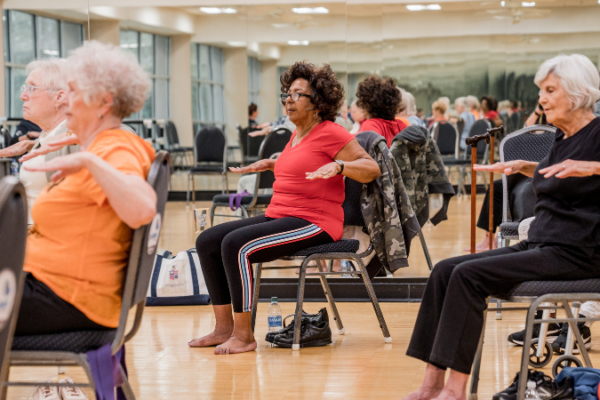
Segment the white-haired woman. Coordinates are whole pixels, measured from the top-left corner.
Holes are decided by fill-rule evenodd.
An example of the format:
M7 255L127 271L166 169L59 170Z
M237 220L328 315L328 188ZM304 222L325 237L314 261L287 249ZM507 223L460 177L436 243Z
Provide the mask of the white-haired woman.
M539 163L517 161L477 167L478 170L509 174L522 173L533 178L532 184L537 196L534 221L530 226L529 239L514 246L445 260L437 264L429 278L407 354L427 362L426 376L420 389L406 397L413 400L432 399L466 399L466 386L482 328L487 296L504 293L521 282L533 280L574 280L600 277L600 176L592 174L599 173L600 149L600 119L593 115L593 105L600 97L600 79L592 61L581 55L557 56L543 63L536 74L535 82L540 88L540 100L549 121L558 128L555 142L548 157ZM447 368L451 370L445 383L445 373Z
M412 127L414 125L426 127L426 125L424 121L416 115L417 111L415 99L412 93L406 91L401 88L402 94L402 100L406 106L405 113L406 117Z
M69 74L66 116L68 129L78 133L59 140L60 144L79 142L81 151L32 166L24 166L27 170L40 172L57 171L52 176L51 181L38 197L32 209L34 222L27 240L24 269L27 273L15 335L29 335L82 330L117 328L121 303L122 282L132 236L132 230L150 222L156 213L156 194L145 179L155 155L151 146L137 136L119 129L123 118L139 110L143 106L150 84L149 79L134 57L113 46L92 42L87 42L69 57Z
M23 117L39 126L43 130L37 140L22 140L6 149L0 150L0 157L12 157L20 155L32 149L36 149L67 131L65 114L67 85L66 60L62 59L47 59L32 62L27 67L28 76L21 90L21 100L23 100ZM36 198L48 183L50 174L39 172L32 172L22 168L20 178L26 189L28 201L28 208L30 211ZM75 150L70 147L65 147L60 153L53 153L24 162L22 166L33 166L49 160L58 155L63 155ZM31 215L28 222L32 223Z
M481 119L480 108L480 103L477 97L472 95L470 95L466 97L466 101L469 107L470 112L472 113L475 119L476 120L477 120Z

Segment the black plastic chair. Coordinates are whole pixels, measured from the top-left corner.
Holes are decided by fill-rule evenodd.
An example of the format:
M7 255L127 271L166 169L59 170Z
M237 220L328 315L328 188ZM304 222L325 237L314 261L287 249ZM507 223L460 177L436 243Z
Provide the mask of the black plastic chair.
M211 226L215 216L235 218L248 218L249 213L265 207L269 205L273 194L260 194L259 191L263 189L272 189L275 178L272 170L256 173L257 177L253 194L244 196L241 199L240 209L243 216L220 214L215 214L215 210L220 207L229 207L229 195L218 195L213 198L213 204L210 211ZM277 155L283 151L290 140L292 133L287 129L282 127L269 133L265 138L261 146L259 153L259 159L267 159Z
M27 206L25 190L22 184L15 177L8 177L0 180L0 241L0 290L2 294L2 300L0 310L3 317L0 321L0 359L2 363L0 370L0 382L7 381L9 373L9 366L8 362L21 301L24 278L22 271L25 254L25 246L27 234ZM0 391L0 398L5 400L4 391Z
M193 163L194 147L184 147L180 145L178 134L175 124L172 121L168 120L164 122L164 135L166 138L165 149L171 154L173 169L190 167Z
M431 134L435 141L441 154L443 163L449 170L453 168L458 168L459 174L459 181L457 190L458 196L461 196L463 192L466 192L464 186L465 165L469 165L471 161L459 157L460 146L459 148L460 135L459 131L455 125L449 122L437 122L432 125Z
M205 127L196 136L194 140L194 153L195 165L188 171L188 177L186 199L186 205L189 205L190 191L190 181L192 186L192 202L195 203L195 184L194 175L221 175L222 179L222 193L228 192L227 169L227 147L226 138L221 129L214 127Z
M88 384L64 384L43 382L43 386L70 386L95 388L86 353L110 343L112 355L116 354L124 344L132 339L140 327L156 253L167 198L170 175L170 158L168 152L160 151L156 156L148 175L147 181L157 193L157 213L152 223L136 229L133 234L128 263L126 268L122 296L122 303L118 328L95 331L79 331L55 334L23 336L14 337L9 366L78 366L83 368L88 378ZM127 399L134 400L135 396L124 373L122 371L123 383L122 388ZM40 386L35 382L7 382L8 375L4 380L4 397L8 386ZM134 320L130 329L126 330L128 316L135 306Z
M311 247L300 251L293 255L283 258L287 260L303 260L300 268L296 310L295 315L295 329L292 350L300 350L300 342L301 323L306 276L318 276L337 325L340 334L345 334L345 330L329 286L326 277L347 274L360 277L364 284L371 301L386 343L391 343L392 339L379 304L365 265L361 259L368 256L374 251L372 244L364 253L356 254L359 247L359 241L352 239L342 239L338 241L323 245ZM344 225L365 227L360 204L361 194L363 185L346 177L345 194L345 200L343 204L344 216ZM294 269L298 266L274 267L265 267L258 263L255 269L253 306L252 313L252 328L254 329L259 297L261 275L263 270L276 269ZM326 269L321 262L327 260L349 260L358 265L358 269L353 271L335 272ZM315 260L319 273L307 273L306 268Z

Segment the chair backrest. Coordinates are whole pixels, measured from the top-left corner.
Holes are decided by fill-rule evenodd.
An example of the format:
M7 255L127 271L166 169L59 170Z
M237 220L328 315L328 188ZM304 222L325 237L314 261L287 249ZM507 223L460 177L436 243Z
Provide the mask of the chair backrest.
M476 120L472 126L469 132L469 137L485 134L487 130L492 127L490 122L486 119ZM478 159L480 162L483 158L488 146L483 140L479 142L478 141L477 150ZM470 147L465 154L470 160L471 151L470 153Z
M226 139L221 129L214 127L205 127L197 134L194 140L194 150L196 163L207 162L224 162L226 155Z
M152 222L135 230L133 234L128 263L124 283L120 320L115 339L112 345L113 354L120 348L123 343L131 339L139 328L149 286L160 234L168 192L170 173L170 157L167 151L159 151L151 167L146 181L153 187L157 195L157 205L156 214ZM129 311L135 306L137 306L134 324L125 337L125 330Z
M515 130L519 130L521 127L521 114L520 112L516 112L512 114L510 118L512 127Z
M449 122L437 122L433 131L434 139L442 156L453 156L458 157L458 148L460 137L457 129L455 125Z
M344 213L344 226L355 226L364 227L365 225L361 207L361 197L363 184L346 177L345 180L345 198L342 206Z
M523 160L535 162L539 162L548 156L555 141L556 128L545 125L535 125L518 130L508 135L501 141L499 149L500 161L503 162L517 160ZM507 176L502 174L503 190L503 222L507 222L510 205L509 200L510 199L509 184ZM511 187L516 186L519 182L511 182ZM524 177L520 180L531 180Z
M171 121L167 120L165 124L166 136L167 141L169 148L179 145L179 141L178 134L175 124Z
M242 155L242 159L244 159L247 155L247 144L248 130L247 128L243 128L239 125L236 126L236 127L238 131L239 139L239 143Z
M265 138L261 145L259 153L259 159L267 159L277 153L281 153L285 148L291 137L292 132L287 129L282 127L269 133ZM275 178L272 171L266 171L257 174L257 179L255 191L254 193L258 193L258 189L267 189L272 188Z
M6 382L8 377L9 363L8 361L21 300L24 278L22 271L25 253L25 246L27 234L27 206L25 190L22 184L15 177L6 177L0 181L0 358L1 362L0 377L0 382Z
M0 149L9 147L12 138L10 132L6 129L4 127L0 127Z

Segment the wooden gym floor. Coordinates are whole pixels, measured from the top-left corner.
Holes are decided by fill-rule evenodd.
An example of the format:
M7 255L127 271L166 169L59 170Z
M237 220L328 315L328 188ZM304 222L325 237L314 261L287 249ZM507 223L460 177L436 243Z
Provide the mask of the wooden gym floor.
M400 399L418 387L424 375L425 363L404 356L419 308L419 303L381 303L382 309L393 338L393 344L385 344L371 305L367 303L337 303L347 334L342 337L333 326L333 345L325 347L304 349L295 353L288 349L270 348L265 340L268 303L260 303L258 310L256 336L259 345L257 351L239 355L213 356L213 349L191 349L186 345L189 340L209 333L215 324L210 306L186 307L146 307L142 326L136 337L127 346L127 363L134 392L139 400L184 400L225 399L229 400L332 399ZM507 342L506 335L523 328L524 311L503 314L503 320L495 320L492 313L488 319L479 393L481 399L487 399L510 384L520 364L521 348ZM469 241L469 198L451 200L448 220L435 227L425 227L424 232L434 261L460 254ZM186 210L185 203L168 203L160 247L175 252L193 247L194 237L191 210ZM397 276L428 276L428 271L419 242L415 240L409 260L411 267L398 271ZM23 379L34 381L56 379L56 368L12 368L10 380ZM595 365L600 365L600 331L594 326L592 330L593 349L590 355ZM9 388L9 399L31 399L33 392L31 388ZM326 305L321 303L307 303L304 310L314 313ZM68 368L68 375L80 381L85 378L77 368ZM282 303L283 315L294 312L294 303ZM548 366L543 372L551 375Z

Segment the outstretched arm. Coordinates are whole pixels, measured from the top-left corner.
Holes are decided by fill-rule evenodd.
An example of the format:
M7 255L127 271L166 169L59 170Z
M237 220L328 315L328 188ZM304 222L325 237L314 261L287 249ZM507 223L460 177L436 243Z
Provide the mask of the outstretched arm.
M521 160L515 160L513 161L496 163L491 165L480 165L478 164L474 165L474 170L479 171L486 171L504 174L509 175L520 173L529 177L533 177L538 164L537 162L532 162Z
M19 156L27 152L34 146L35 142L34 140L23 140L16 143L4 149L0 150L0 158L10 158L14 157Z
M545 179L554 176L557 178L578 177L585 177L595 175L600 175L600 162L590 161L577 161L569 159L557 164L541 169L539 173L544 175Z
M380 176L380 170L378 165L358 143L355 138L337 153L334 159L344 161L344 166L342 175L361 183L369 183ZM342 168L337 162L332 162L325 165L314 172L307 172L307 179L311 180L318 179L328 179L338 174Z

